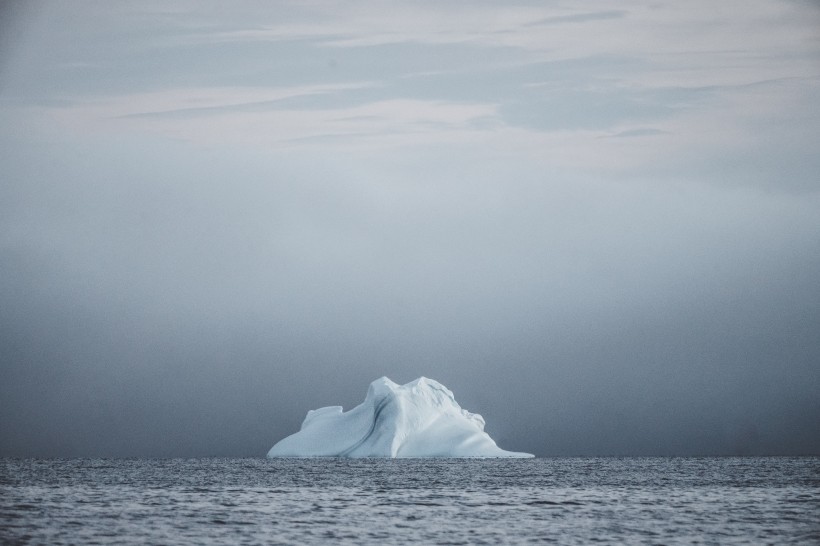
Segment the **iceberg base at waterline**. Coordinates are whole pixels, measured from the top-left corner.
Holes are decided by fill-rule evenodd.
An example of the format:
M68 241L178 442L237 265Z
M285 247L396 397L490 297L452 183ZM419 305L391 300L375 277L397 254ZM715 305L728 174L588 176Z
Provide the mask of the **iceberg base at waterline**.
M363 403L346 412L339 405L309 411L299 431L281 440L270 449L267 456L272 457L470 457L487 458L504 457L533 457L531 454L506 451L500 448L484 430L485 421L481 416L462 409L456 401L451 391L437 381L422 377L404 385L398 385L385 376L371 383Z

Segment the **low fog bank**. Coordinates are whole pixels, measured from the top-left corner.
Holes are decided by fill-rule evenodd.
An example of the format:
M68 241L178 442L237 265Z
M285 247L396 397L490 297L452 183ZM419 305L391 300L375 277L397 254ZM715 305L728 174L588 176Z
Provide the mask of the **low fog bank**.
M261 456L279 438L296 431L308 409L339 404L348 409L362 401L369 382L385 374L400 384L425 374L450 387L463 407L485 415L488 432L504 447L540 455L737 455L819 453L820 321L818 195L783 194L707 183L583 179L560 174L509 173L431 159L423 179L389 167L359 168L355 162L330 156L321 168L288 157L237 153L235 160L185 156L185 148L148 148L154 162L141 162L148 143L129 156L96 141L85 148L49 150L49 161L26 163L2 189L0 280L0 456ZM113 158L102 167L91 158L91 149Z

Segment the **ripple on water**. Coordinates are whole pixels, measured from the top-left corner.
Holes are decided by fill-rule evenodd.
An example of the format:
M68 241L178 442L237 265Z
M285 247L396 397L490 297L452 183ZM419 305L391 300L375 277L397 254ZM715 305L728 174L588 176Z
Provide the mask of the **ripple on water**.
M323 543L483 543L545 541L564 543L612 542L667 543L676 541L801 543L812 544L820 540L820 458L679 459L633 459L425 460L256 459L82 460L0 460L0 543L29 542L56 544L105 542L204 543Z

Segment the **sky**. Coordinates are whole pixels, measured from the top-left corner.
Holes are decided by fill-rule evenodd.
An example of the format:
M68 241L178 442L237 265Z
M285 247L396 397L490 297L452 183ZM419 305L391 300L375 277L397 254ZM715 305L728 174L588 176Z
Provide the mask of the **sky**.
M424 375L446 384L463 407L486 417L486 429L502 448L546 456L789 455L820 453L820 4L798 0L656 1L337 1L269 2L7 2L0 5L0 457L118 457L263 456L278 439L297 431L308 410L334 404L350 409L363 400L369 383L382 375L403 383Z

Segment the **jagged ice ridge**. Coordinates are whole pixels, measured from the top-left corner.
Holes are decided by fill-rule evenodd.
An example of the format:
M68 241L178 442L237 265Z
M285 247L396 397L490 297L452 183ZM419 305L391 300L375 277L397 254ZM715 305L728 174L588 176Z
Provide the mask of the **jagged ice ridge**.
M422 377L404 385L398 385L384 376L370 384L364 402L346 413L339 405L309 411L299 431L279 441L268 452L267 457L533 457L531 454L506 451L500 448L484 430L485 421L481 416L461 408L450 390L435 380Z

